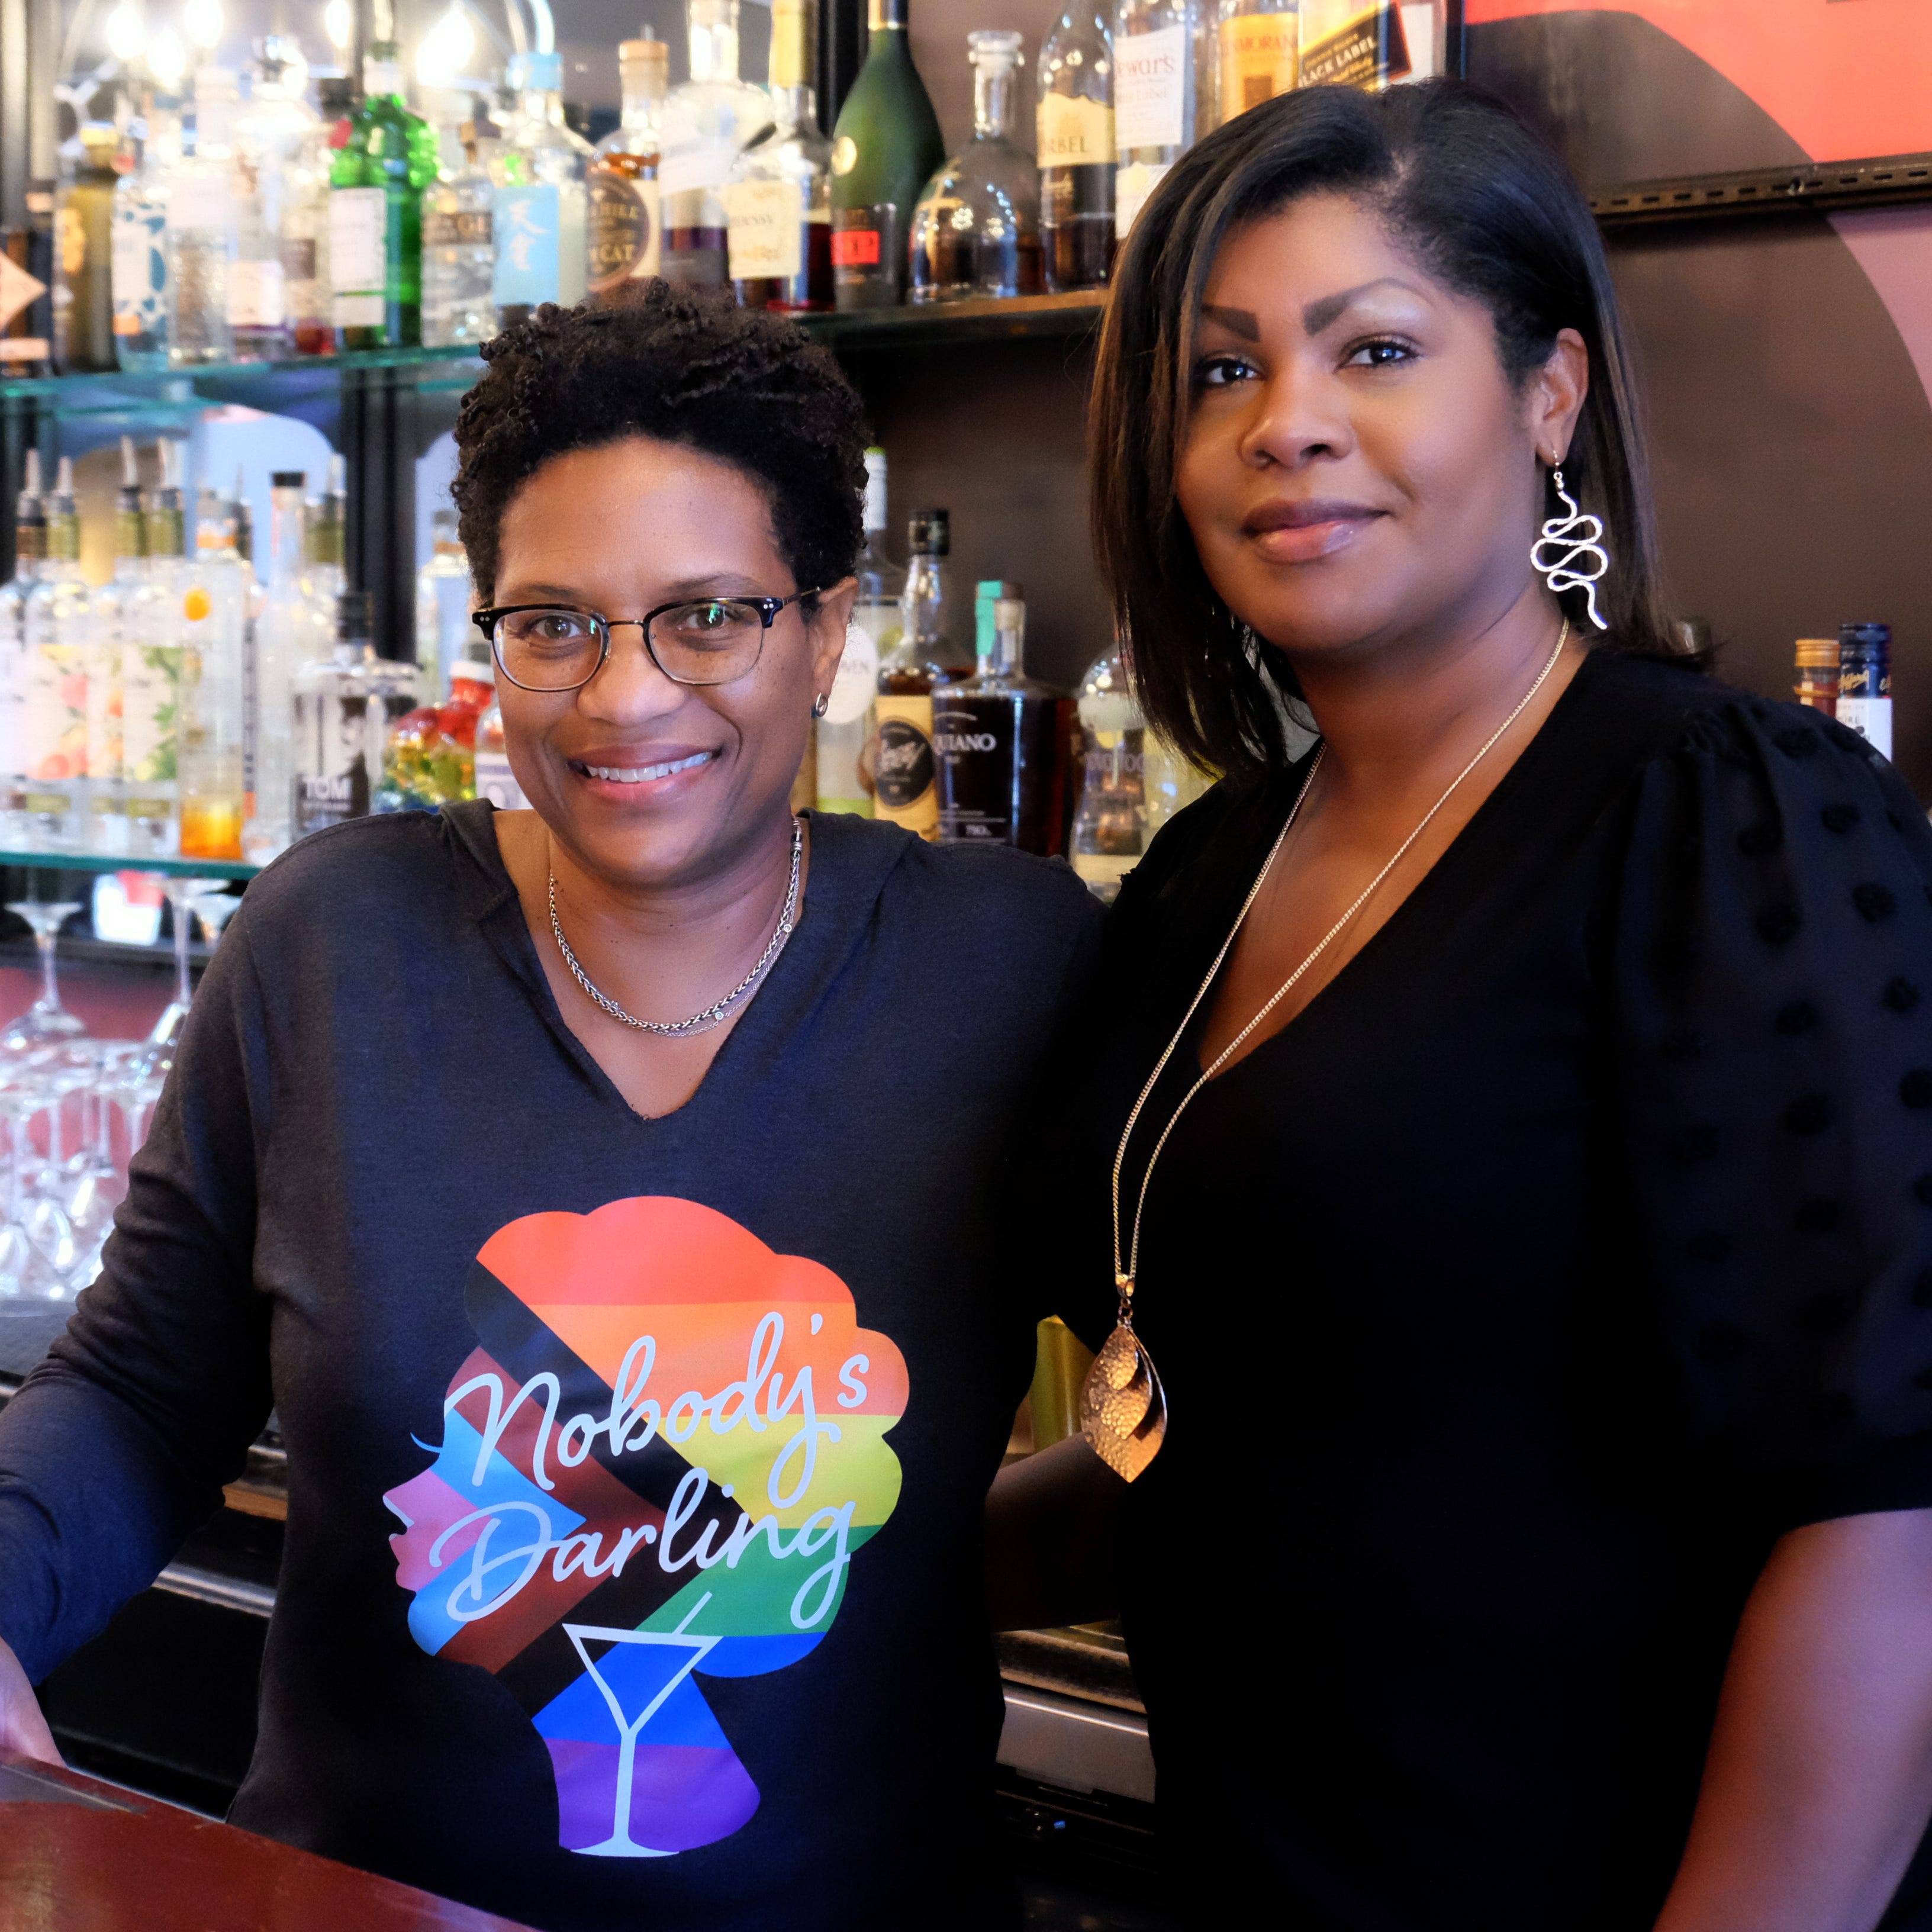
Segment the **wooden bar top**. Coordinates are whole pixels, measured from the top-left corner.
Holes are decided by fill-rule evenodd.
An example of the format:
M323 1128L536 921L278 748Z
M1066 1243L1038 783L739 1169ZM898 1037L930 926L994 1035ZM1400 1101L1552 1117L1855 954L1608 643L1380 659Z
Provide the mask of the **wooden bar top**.
M63 1932L526 1932L511 1922L75 1773L0 1754L0 1928Z

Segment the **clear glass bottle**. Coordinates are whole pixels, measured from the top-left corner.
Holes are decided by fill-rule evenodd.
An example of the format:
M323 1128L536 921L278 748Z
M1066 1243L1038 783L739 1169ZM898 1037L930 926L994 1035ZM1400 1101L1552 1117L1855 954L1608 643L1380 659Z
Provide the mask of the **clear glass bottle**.
M1113 54L1109 10L1104 0L1071 0L1040 50L1038 74L1036 132L1043 275L1047 290L1057 292L1105 286L1111 274L1115 244Z
M94 592L94 620L87 670L87 767L92 819L89 845L95 851L123 852L128 849L128 823L124 812L123 658L126 640L142 616L147 580L146 520L134 439L124 434L122 438L122 478L115 512L115 562L112 578Z
M690 79L671 89L664 106L659 180L664 230L662 271L668 280L683 285L722 287L728 281L728 218L723 191L739 157L776 125L775 110L766 91L740 79L739 0L686 0Z
M979 586L976 669L971 676L942 686L934 693L934 739L941 840L1007 844L1042 856L1058 856L1064 838L1069 702L1063 695L1025 676L1023 656L1025 608L1018 585L994 580Z
M187 569L180 443L165 440L159 445L162 482L148 498L144 512L148 562L146 580L136 594L122 640L123 812L131 853L152 856L172 856L179 849L178 760L178 702L182 658L182 603Z
M334 634L330 646L296 668L293 680L292 718L296 762L292 804L293 832L296 838L371 811L386 752L391 713L386 702L394 682L374 652L371 636L373 610L368 592L351 591L339 598ZM405 702L395 715L410 709Z
M417 574L415 634L416 662L424 703L440 704L448 693L450 666L467 661L477 633L470 622L471 579L458 526L458 513L452 508L440 508L433 514L434 550Z
M1102 902L1112 903L1124 878L1144 854L1147 836L1144 770L1144 720L1129 682L1118 646L1102 655L1088 670L1077 694L1078 797L1070 843L1070 859L1076 872Z
M589 197L586 290L592 296L607 297L629 281L646 280L658 274L662 260L661 203L658 173L661 156L661 120L668 88L668 44L652 38L620 43L619 52L622 105L620 123L598 142L588 178Z
M332 149L329 214L330 270L338 348L346 350L418 346L421 340L421 219L422 194L436 172L435 138L425 122L410 112L404 99L399 50L393 40L372 44L364 64L364 98L343 145Z
M909 298L914 303L1036 294L1042 287L1038 166L1011 138L1015 80L1022 62L1021 34L985 29L968 34L969 57L974 71L975 129L972 142L932 177L915 208L912 226Z
M83 848L88 826L87 760L87 673L92 640L92 609L88 587L80 566L80 524L74 497L71 458L62 458L46 508L46 556L22 608L22 642L27 672L26 718L26 811L29 843L49 849L74 851Z
M55 208L56 280L52 294L54 361L62 374L99 373L118 368L112 328L112 257L114 202L118 178L115 164L119 143L118 131L110 123L83 124L74 142L63 144Z
M347 587L345 568L346 511L346 459L338 454L331 456L327 488L308 505L307 548L309 580L317 596L325 600L332 612Z
M334 290L330 241L333 172L337 155L352 140L357 93L352 80L343 76L326 78L317 84L320 114L297 166L284 218L284 261L295 346L299 355L329 355L334 352Z
M585 288L590 145L566 124L561 98L562 61L555 52L520 56L520 112L508 126L490 162L496 257L492 296L500 314L549 302L568 308L582 300Z
M0 589L0 826L9 845L24 844L26 834L24 803L26 749L26 726L29 664L25 653L24 616L26 603L38 580L45 561L46 530L38 449L30 445L25 452L23 485L15 504L15 575Z
M167 366L166 207L168 183L180 163L182 150L178 112L158 98L151 98L140 124L144 135L138 165L119 180L115 190L111 261L115 344L118 366L130 373L155 370Z
M195 554L182 575L180 600L182 650L177 723L177 768L180 794L180 850L182 856L238 862L245 813L245 698L248 606L253 579L237 551L233 506L212 489L203 488L197 511Z
M422 218L422 334L424 344L434 346L486 342L498 332L492 289L495 263L493 218L495 188L488 166L498 133L479 101L472 103L460 94L447 102L436 127L440 167L437 178L424 192ZM465 109L472 110L460 122L452 117Z
M874 447L866 452L867 478L864 500L865 545L853 568L858 590L842 657L828 698L827 711L816 727L817 808L873 816L873 742L876 730L875 703L880 665L898 645L903 629L901 608L905 574L891 559L884 542L888 523L887 463L884 450Z
M254 672L248 724L252 752L248 815L242 832L244 856L251 863L266 865L290 844L296 772L290 730L295 670L332 643L334 610L316 596L308 575L305 552L304 473L299 471L275 472L272 477L270 541L265 596L252 629Z
M772 135L739 156L725 188L730 274L741 305L793 312L828 311L834 307L830 242L830 143L820 131L814 92L808 82L811 14L807 0L772 0L771 94L777 126Z
M915 512L908 524L910 557L901 602L902 636L880 664L875 704L878 728L874 747L874 816L901 825L927 839L938 836L938 811L932 738L934 693L939 687L970 674L974 658L954 634L944 562L950 550L950 514L944 508Z
M1213 0L1117 0L1114 34L1116 232L1124 242L1141 208L1166 172L1212 122L1214 66L1204 19Z
M238 244L240 214L235 198L231 126L238 100L236 76L226 69L201 68L196 78L194 150L180 160L167 184L166 224L169 361L172 368L220 363L233 359L233 335L229 318L229 277Z
M230 272L229 313L239 359L278 359L294 350L296 316L290 304L291 245L302 226L314 224L311 214L291 224L298 201L313 204L323 190L305 165L320 130L319 118L301 97L308 70L297 46L283 36L272 34L255 43L250 99L236 116L233 127L237 203L241 212L237 255Z
M1218 0L1218 27L1216 64L1216 124L1223 123L1295 87L1298 80L1300 43L1300 0Z

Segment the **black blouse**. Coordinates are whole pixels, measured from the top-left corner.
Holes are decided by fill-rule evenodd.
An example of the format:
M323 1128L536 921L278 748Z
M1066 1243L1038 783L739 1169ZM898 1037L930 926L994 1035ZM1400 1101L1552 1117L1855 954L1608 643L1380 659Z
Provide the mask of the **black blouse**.
M1903 782L1853 734L1810 712L1756 700L1673 668L1599 654L1439 863L1306 1010L1196 1099L1160 1159L1143 1231L1138 1316L1172 1406L1166 1448L1129 1494L1127 1630L1158 1756L1163 1831L1202 1922L1224 1922L1259 1880L1281 1903L1278 1922L1348 1932L1648 1928L1681 1854L1727 1649L1744 1598L1774 1539L1808 1521L1932 1504L1932 836ZM1086 1226L1104 1244L1106 1174L1126 1112L1223 938L1304 774L1221 788L1171 825L1124 888L1112 922L1102 1037L1082 1094ZM1184 1047L1148 1108L1124 1175L1124 1200L1199 1060ZM1932 1927L1932 1874L1922 1856L1886 1925Z

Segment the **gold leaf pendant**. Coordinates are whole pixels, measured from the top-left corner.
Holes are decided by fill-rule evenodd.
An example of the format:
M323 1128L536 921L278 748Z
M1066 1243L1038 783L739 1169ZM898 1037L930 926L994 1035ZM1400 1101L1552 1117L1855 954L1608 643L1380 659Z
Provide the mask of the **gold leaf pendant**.
M1161 1448L1168 1422L1165 1393L1150 1355L1132 1328L1131 1282L1123 1280L1118 1324L1095 1359L1083 1385L1080 1403L1082 1431L1097 1454L1126 1481L1132 1483L1150 1464Z

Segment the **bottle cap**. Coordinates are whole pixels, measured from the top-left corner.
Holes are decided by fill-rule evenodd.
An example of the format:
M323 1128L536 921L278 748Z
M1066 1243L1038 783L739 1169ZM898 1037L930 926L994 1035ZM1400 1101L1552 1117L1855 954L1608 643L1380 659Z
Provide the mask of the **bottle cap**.
M277 470L271 473L272 488L277 489L290 489L305 490L306 472L298 470Z
M1845 624L1840 629L1840 645L1858 648L1888 648L1892 637L1891 627L1886 623L1867 622Z
M942 508L914 512L909 520L909 546L914 553L944 556L950 554L950 512Z
M1801 669L1835 669L1839 662L1840 646L1837 639L1800 639L1796 643L1796 667Z
M651 38L628 40L620 43L618 51L621 70L662 66L668 70L670 53L668 43Z
M341 593L338 600L337 636L340 641L367 641L373 629L373 598L367 591L350 591Z
M494 669L490 665L470 662L462 662L451 664L448 672L449 682L453 685L459 682L467 682L494 688Z

